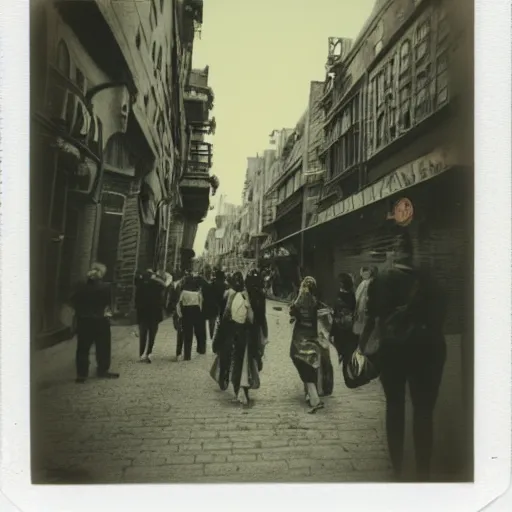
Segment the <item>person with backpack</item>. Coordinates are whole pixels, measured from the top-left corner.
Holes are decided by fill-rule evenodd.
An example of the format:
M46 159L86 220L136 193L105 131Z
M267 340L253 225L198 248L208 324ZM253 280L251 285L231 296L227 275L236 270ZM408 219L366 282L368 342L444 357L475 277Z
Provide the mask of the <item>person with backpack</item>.
M378 332L378 350L375 355L380 371L380 378L386 398L386 425L388 446L394 471L397 479L402 480L404 442L406 385L408 384L413 408L413 431L418 481L429 481L433 440L433 415L444 368L446 350L443 328L445 309L444 294L432 274L414 269L412 244L408 234L404 233L396 238L394 250L394 259L392 267L376 276L368 287L367 319L359 343L359 351L364 355L369 339Z
M258 389L260 384L257 360L254 356L254 351L250 349L250 326L254 321L254 312L251 306L249 296L245 288L242 272L235 272L231 279L231 288L227 293L227 302L219 329L219 338L214 349L218 356L219 367L218 378L218 384L222 390L227 390L230 381L233 386L236 401L244 405L249 404L249 389Z

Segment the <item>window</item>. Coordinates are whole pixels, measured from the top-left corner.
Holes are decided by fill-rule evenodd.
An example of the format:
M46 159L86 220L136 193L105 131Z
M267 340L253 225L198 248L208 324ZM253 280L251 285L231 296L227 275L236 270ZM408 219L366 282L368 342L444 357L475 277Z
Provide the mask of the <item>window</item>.
M360 152L359 148L360 138L360 129L359 125L360 119L360 108L359 104L360 98L359 93L349 101L342 111L336 123L339 125L335 129L339 134L338 139L332 146L328 154L329 160L327 164L329 169L331 178L348 170L360 162Z
M137 32L135 41L137 49L140 49L141 41L141 39L140 26Z
M442 106L448 101L449 97L448 87L449 85L449 77L448 73L449 61L448 47L447 47L449 27L446 12L442 11L439 13L438 26L437 55L436 60L435 101L436 109Z
M79 68L76 68L75 73L75 81L77 85L84 94L86 93L86 82L85 78L83 74Z
M430 36L430 18L422 23L417 27L416 34L416 46L415 44L416 61L420 61L424 58L429 54Z
M151 0L150 19L151 28L153 29L157 24L157 11L156 7L155 0Z
M400 94L400 123L402 131L410 130L411 124L411 85L409 84L401 89Z
M297 171L294 177L294 191L298 190L300 188L301 184L301 175L302 177L301 171Z
M160 47L159 50L157 63L156 67L159 72L161 71L162 65L162 47Z
M411 67L410 50L410 41L406 39L402 44L400 51L400 75L402 75L410 72Z
M63 40L60 40L57 47L57 67L60 72L66 77L70 78L71 70L71 63L70 56L68 48L66 44Z
M415 116L417 122L429 114L430 110L429 105L429 88L430 66L426 66L428 67L419 72L416 78L416 101Z

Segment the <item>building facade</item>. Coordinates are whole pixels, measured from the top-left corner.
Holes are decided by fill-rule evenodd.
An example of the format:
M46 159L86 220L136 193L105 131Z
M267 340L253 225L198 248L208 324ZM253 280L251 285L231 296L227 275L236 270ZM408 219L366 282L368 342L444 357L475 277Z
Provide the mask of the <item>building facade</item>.
M324 119L323 141L317 153L319 170L303 170L295 185L293 162L285 163L282 176L276 183L278 199L267 248L277 254L284 250L297 253L302 272L315 276L323 299L331 303L337 292L336 276L343 271L357 277L362 266L385 268L392 263L392 243L397 233L408 232L414 245L416 264L430 270L446 288L448 311L445 328L448 344L448 355L439 406L443 411L436 426L442 438L436 449L439 466L445 469L444 478L472 478L466 471L472 458L473 308L473 213L474 204L473 123L473 4L464 0L378 0L362 31L354 41L341 38L330 38L326 80L321 100ZM298 188L313 175L316 198L307 215ZM300 132L297 128L292 153L300 142Z
M202 217L187 204L191 191L200 188L202 216L206 216L212 182L207 169L205 178L190 188L186 182L197 160L193 149L198 130L197 124L190 124L185 108L191 73L191 61L195 29L202 23L202 0L164 0L113 2L102 0L79 2L64 0L50 2L40 1L31 2L31 97L32 305L33 338L39 343L68 336L72 327L72 316L66 304L75 286L81 281L93 260L107 265L107 280L113 284L115 316L130 318L133 308L134 289L133 278L137 269L150 268L161 270L176 267L184 243L188 246L193 236L183 226Z
M294 130L274 131L272 135L277 143L276 156L270 182L266 188L264 199L263 229L268 235L262 244L261 259L262 265L272 267L278 276L275 288L277 296L288 297L297 290L301 276L305 275L303 243L302 236L295 237L317 212L317 204L325 172L325 168L320 156L322 150L324 135L323 128L324 114L321 102L324 90L324 82L311 82L307 108Z

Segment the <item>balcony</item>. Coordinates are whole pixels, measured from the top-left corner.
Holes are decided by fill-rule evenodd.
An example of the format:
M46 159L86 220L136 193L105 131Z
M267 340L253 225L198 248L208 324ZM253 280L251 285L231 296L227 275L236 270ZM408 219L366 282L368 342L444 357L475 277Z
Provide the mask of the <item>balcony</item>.
M186 119L188 124L192 126L199 124L203 124L208 122L209 113L208 102L206 94L198 94L191 92L185 94L184 100Z
M191 141L189 157L183 177L180 183L180 190L182 198L184 212L187 217L200 223L205 217L209 208L209 202L210 190L212 187L212 179L209 173L212 163L212 145L202 141Z

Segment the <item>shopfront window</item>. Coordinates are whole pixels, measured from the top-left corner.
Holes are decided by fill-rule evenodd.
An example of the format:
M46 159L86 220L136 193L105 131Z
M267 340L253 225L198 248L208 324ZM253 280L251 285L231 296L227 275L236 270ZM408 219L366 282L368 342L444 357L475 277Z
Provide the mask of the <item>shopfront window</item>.
M57 69L66 77L71 79L71 63L70 54L68 48L66 44L63 40L60 40L57 47Z

